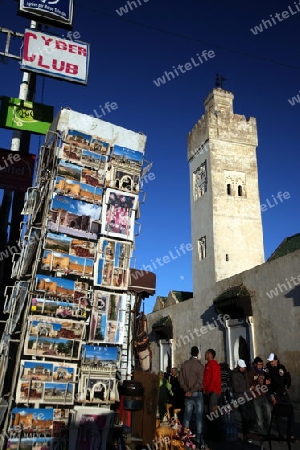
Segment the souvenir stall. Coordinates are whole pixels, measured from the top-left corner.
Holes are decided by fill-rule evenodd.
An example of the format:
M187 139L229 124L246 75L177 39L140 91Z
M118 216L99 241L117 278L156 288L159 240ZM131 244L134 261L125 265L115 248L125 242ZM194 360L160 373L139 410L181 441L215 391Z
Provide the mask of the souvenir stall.
M146 136L64 108L52 124L40 151L36 177L36 186L28 190L23 211L24 217L19 241L21 252L14 260L13 273L15 284L7 296L4 310L9 315L1 351L17 329L20 333L20 342L16 357L16 364L12 379L16 397L8 402L7 437L7 449L70 449L106 449L107 434L115 420L111 406L119 400L118 384L122 381L131 378L134 361L131 347L136 296L129 288L129 269L137 231L135 223L138 214L140 180L143 170Z

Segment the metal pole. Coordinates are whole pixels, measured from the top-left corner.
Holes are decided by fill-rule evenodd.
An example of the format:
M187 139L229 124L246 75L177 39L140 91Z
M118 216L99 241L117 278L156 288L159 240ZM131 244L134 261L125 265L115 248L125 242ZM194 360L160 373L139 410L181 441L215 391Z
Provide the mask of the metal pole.
M15 192L13 196L13 191L9 190L4 190L3 198L0 212L1 216L0 229L0 251L4 251L10 247L13 247L18 239L19 235L19 224L21 220L20 212L24 201L24 194ZM36 74L27 72L24 72L19 90L19 99L26 100L32 101L34 97L36 81ZM13 131L10 150L16 152L29 153L30 137L30 133L17 130ZM2 296L6 285L9 284L12 264L12 259L11 252L8 252L9 257L4 257L0 264L0 283ZM34 21L31 21L30 26L31 29L36 29L38 24ZM11 222L9 220L10 215L12 213Z

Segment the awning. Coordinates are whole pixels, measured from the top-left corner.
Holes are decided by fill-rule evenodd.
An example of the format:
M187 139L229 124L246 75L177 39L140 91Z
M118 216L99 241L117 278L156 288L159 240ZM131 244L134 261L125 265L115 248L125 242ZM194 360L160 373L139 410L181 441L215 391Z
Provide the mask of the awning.
M128 290L137 293L145 293L144 298L154 295L156 291L156 276L154 273L147 271L130 268L130 274Z
M240 285L231 287L226 290L221 294L213 300L213 304L217 313L226 314L230 316L230 318L237 318L245 316L253 316L251 300L251 296L249 292L243 284Z

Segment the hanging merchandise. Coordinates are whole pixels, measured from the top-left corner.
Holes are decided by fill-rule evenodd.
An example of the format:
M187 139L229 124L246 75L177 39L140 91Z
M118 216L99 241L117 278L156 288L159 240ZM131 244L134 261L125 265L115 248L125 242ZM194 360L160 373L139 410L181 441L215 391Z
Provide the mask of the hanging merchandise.
M138 358L141 371L149 371L151 368L152 355L151 353L150 342L147 330L147 320L145 314L141 313L137 321L137 325L136 332L134 339L134 345Z

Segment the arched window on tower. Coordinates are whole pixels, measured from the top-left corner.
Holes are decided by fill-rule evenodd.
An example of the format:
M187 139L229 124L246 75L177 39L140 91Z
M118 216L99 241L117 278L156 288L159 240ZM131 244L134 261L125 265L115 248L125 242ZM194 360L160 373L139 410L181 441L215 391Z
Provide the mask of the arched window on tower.
M204 236L198 240L198 251L199 259L200 261L206 258L206 237Z
M238 185L238 196L242 196L243 194L243 190L241 185Z
M227 184L227 195L231 195L231 184Z

